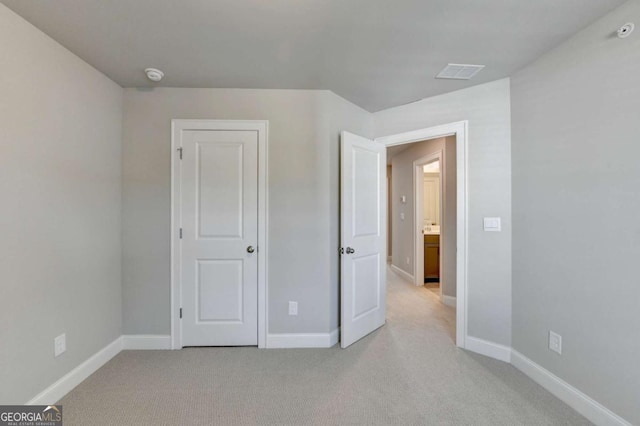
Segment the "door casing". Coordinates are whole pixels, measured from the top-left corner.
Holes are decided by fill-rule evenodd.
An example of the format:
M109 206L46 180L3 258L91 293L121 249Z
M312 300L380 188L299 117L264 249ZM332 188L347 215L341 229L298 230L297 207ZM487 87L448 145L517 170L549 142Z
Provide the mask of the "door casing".
M467 321L468 317L468 293L467 282L468 260L468 135L468 121L465 120L388 136L376 138L375 141L388 147L396 145L411 143L448 136L456 136L456 172L457 180L456 197L457 201L456 224L457 237L456 246L457 250L456 259L456 346L466 348L466 338L468 327Z
M266 348L266 339L268 327L268 306L267 302L268 292L267 258L268 252L268 232L267 228L268 214L267 202L268 198L267 172L268 164L268 120L207 120L173 119L171 125L171 264L171 349L182 349L182 323L180 318L182 286L180 275L180 239L179 235L181 226L181 183L180 140L182 132L188 130L224 130L231 131L235 130L254 131L258 132L258 245L257 249L258 261L258 348Z

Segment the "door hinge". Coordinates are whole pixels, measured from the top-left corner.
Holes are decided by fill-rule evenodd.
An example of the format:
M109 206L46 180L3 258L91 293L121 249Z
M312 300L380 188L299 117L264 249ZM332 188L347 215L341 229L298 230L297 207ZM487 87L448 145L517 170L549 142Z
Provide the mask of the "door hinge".
M182 308L180 308L179 311L179 318L182 319Z
M179 159L182 160L183 158L183 148L181 147L177 149L179 152Z
M184 229L180 228L179 233L179 238L182 239L183 237L183 230Z

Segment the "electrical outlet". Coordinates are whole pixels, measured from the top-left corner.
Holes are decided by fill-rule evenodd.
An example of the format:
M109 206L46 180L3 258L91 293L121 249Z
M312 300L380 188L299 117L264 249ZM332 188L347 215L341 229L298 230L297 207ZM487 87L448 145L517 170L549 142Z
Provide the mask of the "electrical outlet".
M400 218L403 222L405 219L405 215L404 213L400 213Z
M57 357L59 356L66 351L66 334L61 334L54 339L54 356Z
M288 312L290 316L294 316L298 315L298 305L297 301L289 301Z
M549 349L559 354L562 354L562 336L550 330L549 335Z

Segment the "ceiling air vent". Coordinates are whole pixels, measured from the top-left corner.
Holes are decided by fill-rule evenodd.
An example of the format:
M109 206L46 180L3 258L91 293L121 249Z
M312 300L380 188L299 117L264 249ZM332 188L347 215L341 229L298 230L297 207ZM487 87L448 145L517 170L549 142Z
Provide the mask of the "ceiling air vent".
M449 79L464 80L468 80L472 78L480 71L486 66L482 65L455 64L448 64L435 78L442 79Z

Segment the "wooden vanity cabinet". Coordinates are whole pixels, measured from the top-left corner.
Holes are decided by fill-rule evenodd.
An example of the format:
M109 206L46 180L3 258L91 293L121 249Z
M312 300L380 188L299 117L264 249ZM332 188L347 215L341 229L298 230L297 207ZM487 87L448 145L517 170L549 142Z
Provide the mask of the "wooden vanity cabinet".
M439 282L440 269L439 271L440 263L440 235L424 235L424 282Z

